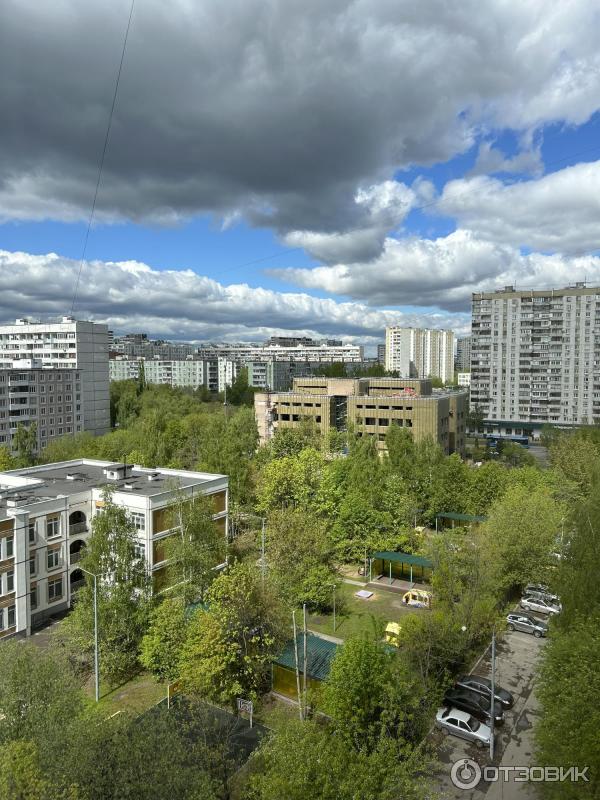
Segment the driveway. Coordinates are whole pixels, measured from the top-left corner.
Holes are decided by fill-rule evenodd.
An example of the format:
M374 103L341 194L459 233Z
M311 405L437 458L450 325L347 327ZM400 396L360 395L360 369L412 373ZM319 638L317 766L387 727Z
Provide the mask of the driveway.
M540 655L545 644L545 639L537 639L531 635L515 631L505 633L496 646L496 683L509 690L515 698L514 707L505 712L505 724L496 728L494 765L511 766L530 766L533 762L533 745L532 730L536 717L539 713L533 690ZM487 800L498 798L521 800L533 800L536 796L534 785L523 783L487 783L482 779L477 786L471 789L459 789L452 783L450 775L452 765L460 759L470 758L483 767L491 764L488 749L479 750L475 745L453 736L444 737L442 733L436 730L431 735L437 745L438 757L442 767L437 777L439 791L443 800L480 800L487 795ZM476 674L491 678L490 648L472 671Z

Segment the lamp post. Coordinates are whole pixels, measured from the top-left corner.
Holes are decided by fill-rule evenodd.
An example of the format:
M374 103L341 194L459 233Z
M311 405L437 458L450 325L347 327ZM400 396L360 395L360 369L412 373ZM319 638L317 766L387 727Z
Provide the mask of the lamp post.
M490 748L490 760L493 761L494 755L494 741L495 737L494 733L495 717L495 654L496 647L495 628L494 626L492 633L491 662L491 725Z
M337 585L334 583L330 584L329 584L333 589L333 631L335 634L336 628L336 589Z
M94 581L94 629L95 651L94 662L95 660L95 699L98 704L99 701L100 694L99 673L99 653L98 630L98 614L97 591L97 575L81 567L81 571L93 577Z

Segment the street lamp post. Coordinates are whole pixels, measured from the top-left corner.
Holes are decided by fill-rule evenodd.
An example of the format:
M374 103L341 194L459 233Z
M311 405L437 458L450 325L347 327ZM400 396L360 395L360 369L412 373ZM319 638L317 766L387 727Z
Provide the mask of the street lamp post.
M495 661L496 649L495 628L493 628L492 635L491 662L491 706L490 710L491 714L491 725L490 748L490 760L493 760L494 756L494 742L495 736L494 732L495 718Z
M100 695L99 668L99 653L98 630L98 614L97 591L97 575L81 567L81 571L93 577L94 581L94 629L95 651L94 662L95 660L95 699L98 704Z

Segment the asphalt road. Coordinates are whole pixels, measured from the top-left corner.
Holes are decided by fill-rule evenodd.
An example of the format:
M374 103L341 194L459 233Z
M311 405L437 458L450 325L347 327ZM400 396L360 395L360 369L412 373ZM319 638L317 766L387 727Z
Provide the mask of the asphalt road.
M445 800L492 800L499 797L508 800L529 800L537 797L534 785L525 783L486 783L483 776L476 787L469 789L456 788L451 779L451 769L454 763L465 758L471 758L481 766L495 765L528 766L533 763L533 745L532 730L535 719L539 712L533 691L539 657L545 644L545 639L537 639L532 635L515 631L506 633L496 647L496 683L509 691L515 696L514 707L505 712L505 725L496 727L495 750L494 762L490 762L488 749L480 750L473 744L453 736L445 736L436 729L431 735L436 744L441 767L436 777L441 797ZM491 656L490 648L472 672L487 677L491 676Z

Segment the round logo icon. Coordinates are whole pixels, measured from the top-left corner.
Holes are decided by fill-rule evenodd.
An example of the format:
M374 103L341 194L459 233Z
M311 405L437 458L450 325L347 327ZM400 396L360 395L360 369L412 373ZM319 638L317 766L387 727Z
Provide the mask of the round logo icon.
M480 766L473 759L465 758L454 763L451 770L451 780L455 787L462 789L472 789L479 783L482 773Z

